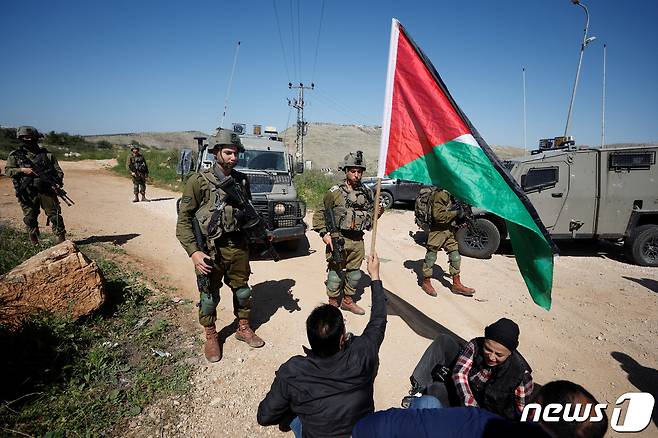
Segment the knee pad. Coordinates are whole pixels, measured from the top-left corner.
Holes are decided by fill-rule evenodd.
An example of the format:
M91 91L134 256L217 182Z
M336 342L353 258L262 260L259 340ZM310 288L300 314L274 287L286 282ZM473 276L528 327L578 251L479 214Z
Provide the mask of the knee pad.
M204 315L214 315L218 304L220 299L220 296L218 291L214 292L208 293L201 293L199 305L200 313Z
M433 266L435 263L437 259L437 252L435 251L427 251L426 255L425 256L425 264L428 266Z
M241 305L245 305L249 303L251 298L251 288L247 286L246 286L235 289L233 292L236 298L237 302Z
M460 268L460 266L461 256L457 250L456 250L449 252L448 257L450 265L454 267L458 272Z
M30 228L34 228L38 227L38 220L36 216L24 216L23 220L26 226Z
M362 274L360 270L350 270L346 272L347 282L351 288L356 288L360 279L362 275Z
M340 290L342 283L342 278L338 275L336 271L330 270L328 274L327 280L325 282L327 289L332 292L337 292Z

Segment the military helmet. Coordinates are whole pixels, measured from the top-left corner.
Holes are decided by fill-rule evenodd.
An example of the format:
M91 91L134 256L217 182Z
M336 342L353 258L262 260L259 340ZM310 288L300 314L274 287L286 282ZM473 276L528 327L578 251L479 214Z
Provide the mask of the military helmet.
M351 167L355 167L362 168L365 172L366 166L362 151L356 151L355 153L351 152L347 155L343 159L342 163L339 163L338 169L343 171L347 170L347 168Z
M30 126L25 125L17 128L16 134L17 138L22 138L20 137L26 136L34 138L40 138L41 136L37 129L32 126Z
M212 151L222 146L227 145L233 145L237 147L239 153L241 153L245 151L238 134L232 130L224 129L219 129L216 135L211 137Z

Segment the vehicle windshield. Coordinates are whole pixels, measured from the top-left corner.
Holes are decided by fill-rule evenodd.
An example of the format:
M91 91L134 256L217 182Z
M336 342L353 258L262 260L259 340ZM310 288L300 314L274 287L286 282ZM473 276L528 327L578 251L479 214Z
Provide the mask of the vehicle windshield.
M239 155L238 162L235 168L242 169L266 170L281 171L286 171L285 156L283 152L252 150L247 150Z

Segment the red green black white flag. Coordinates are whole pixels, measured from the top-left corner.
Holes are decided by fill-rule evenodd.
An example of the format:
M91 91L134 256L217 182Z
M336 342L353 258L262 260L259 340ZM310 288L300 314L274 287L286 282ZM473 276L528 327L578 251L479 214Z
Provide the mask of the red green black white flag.
M490 148L455 102L433 65L397 20L393 19L383 120L378 175L430 184L444 188L461 201L490 212L505 220L517 264L533 300L540 306L548 310L551 305L554 245L534 208L517 183L504 168Z

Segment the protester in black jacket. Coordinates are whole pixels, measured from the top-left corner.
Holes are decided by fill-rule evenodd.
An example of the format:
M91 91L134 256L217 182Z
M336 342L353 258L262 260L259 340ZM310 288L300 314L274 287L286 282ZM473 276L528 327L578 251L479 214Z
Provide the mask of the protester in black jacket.
M296 436L313 437L348 437L357 421L364 416L374 411L373 386L379 363L378 353L384 338L386 323L386 301L382 284L379 278L379 259L375 253L368 258L368 271L371 277L372 307L370 320L360 337L345 332L343 316L338 308L327 304L317 307L306 320L307 334L312 349L303 348L307 356L294 356L281 366L276 373L271 389L259 406L257 416L258 423L262 425L279 424L282 431L292 428Z

